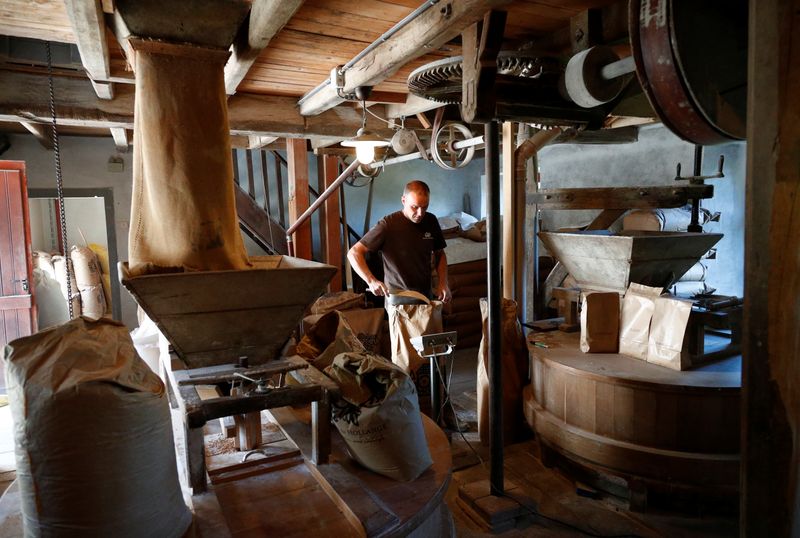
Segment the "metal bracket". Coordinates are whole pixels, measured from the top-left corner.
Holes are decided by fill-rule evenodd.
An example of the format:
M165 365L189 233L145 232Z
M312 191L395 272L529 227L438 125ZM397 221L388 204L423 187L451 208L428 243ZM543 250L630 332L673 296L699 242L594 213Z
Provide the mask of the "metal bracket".
M724 165L724 155L720 155L719 157L717 173L711 175L681 176L681 163L678 163L676 172L675 181L688 180L692 184L702 184L704 180L720 178L724 177L723 169Z

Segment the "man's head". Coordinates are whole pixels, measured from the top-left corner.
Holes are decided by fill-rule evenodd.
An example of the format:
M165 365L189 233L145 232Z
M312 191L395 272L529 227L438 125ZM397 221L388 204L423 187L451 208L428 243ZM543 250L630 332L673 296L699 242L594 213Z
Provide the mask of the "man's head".
M405 185L404 193L402 197L403 213L408 219L415 223L421 222L428 208L430 191L427 184L418 180L414 180Z

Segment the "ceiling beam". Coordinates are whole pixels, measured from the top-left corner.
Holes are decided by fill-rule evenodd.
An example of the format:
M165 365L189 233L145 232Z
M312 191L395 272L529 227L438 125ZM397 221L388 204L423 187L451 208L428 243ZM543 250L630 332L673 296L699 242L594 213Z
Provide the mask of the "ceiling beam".
M235 94L238 87L261 52L290 19L302 4L304 0L254 0L249 16L241 26L231 47L232 54L225 67L225 85L227 94L231 95Z
M305 118L299 114L294 97L259 95L240 93L228 99L228 115L230 131L234 134L300 138L321 137L351 138L361 125L361 113L351 106L344 106L313 117ZM56 111L59 125L108 128L117 127L133 129L134 85L117 85L114 100L102 100L96 96L89 81L85 79L57 77L55 81ZM1 71L0 76L0 121L46 123L50 118L47 76L7 71ZM368 116L368 128L388 138L393 132L382 122ZM379 116L384 116L383 105L375 105L374 109Z
M129 144L129 140L128 133L127 129L118 127L111 127L110 130L112 136L117 150L118 152L125 153L128 151Z
M44 123L36 123L21 121L20 124L31 133L44 148L49 150L53 150L52 126Z
M444 104L422 98L412 94L408 94L405 103L399 104L391 104L386 107L387 118L399 118L408 116L412 116L444 106Z
M248 142L247 149L259 149L264 147L278 140L278 136L272 136L250 135L248 138Z
M113 99L113 88L111 83L107 82L111 74L109 54L103 10L100 0L64 0L66 8L76 40L83 66L93 83L97 96L103 99Z
M457 2L451 2L438 4L425 11L415 19L386 39L352 65L344 74L344 93L352 93L358 86L375 86L394 74L408 62L437 49L460 34L466 28L480 20L488 10L508 4L511 0L464 0ZM301 114L305 116L317 115L344 101L331 84L327 84L314 93L307 94L298 102Z

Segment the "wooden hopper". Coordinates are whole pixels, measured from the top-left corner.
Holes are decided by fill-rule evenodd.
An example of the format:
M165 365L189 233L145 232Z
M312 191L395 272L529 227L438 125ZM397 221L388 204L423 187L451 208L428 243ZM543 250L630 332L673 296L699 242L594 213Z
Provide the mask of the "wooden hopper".
M603 231L569 233L557 232L539 232L539 236L548 250L567 270L576 280L581 288L624 292L630 282L656 287L667 287L675 282L698 261L700 257L722 238L723 234L711 233L628 231L613 235Z
M235 363L239 357L247 356L250 367L275 359L309 305L322 294L336 271L334 266L287 256L264 256L251 258L255 268L246 270L170 273L128 277L126 262L120 264L121 281L145 312L156 324L189 368Z

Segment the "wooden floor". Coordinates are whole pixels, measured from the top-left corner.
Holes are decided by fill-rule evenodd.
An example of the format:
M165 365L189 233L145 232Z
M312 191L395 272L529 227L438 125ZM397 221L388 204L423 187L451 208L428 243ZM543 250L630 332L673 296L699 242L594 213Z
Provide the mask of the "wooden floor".
M643 514L629 511L627 500L608 495L599 495L597 499L584 496L589 493L561 471L544 467L539 459L538 445L531 432L528 440L506 448L504 456L504 477L518 485L535 504L537 514L519 521L516 528L497 534L490 534L470 517L455 501L460 485L488 478L489 450L480 445L477 433L475 379L478 348L456 350L451 392L458 417L467 423L469 430L462 435L452 432L454 475L446 500L452 512L459 537L506 536L510 537L535 536L575 536L710 537L725 537L738 536L738 515L690 514L652 510ZM486 464L480 464L479 455Z

